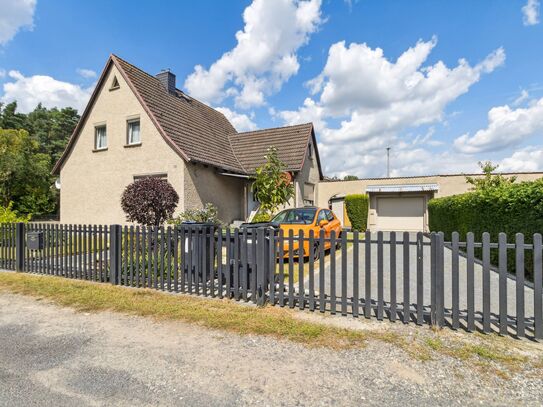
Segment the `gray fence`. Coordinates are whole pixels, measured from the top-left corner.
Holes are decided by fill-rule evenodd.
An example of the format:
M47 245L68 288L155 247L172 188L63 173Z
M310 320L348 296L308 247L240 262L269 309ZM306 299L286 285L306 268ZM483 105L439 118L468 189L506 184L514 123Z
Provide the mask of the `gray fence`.
M517 234L511 242L501 233L495 243L487 232L478 239L470 232L463 243L457 233L453 233L450 241L445 241L442 233L344 233L338 237L332 233L285 235L282 230L258 228L228 229L197 225L155 228L112 225L17 224L0 226L0 268L162 290L237 300L353 316L450 327L541 339L543 335L542 274L542 237L537 233L525 244L523 234ZM530 280L525 275L525 265L530 262ZM511 258L515 260L512 274L510 268ZM498 258L497 264L491 263L491 258Z

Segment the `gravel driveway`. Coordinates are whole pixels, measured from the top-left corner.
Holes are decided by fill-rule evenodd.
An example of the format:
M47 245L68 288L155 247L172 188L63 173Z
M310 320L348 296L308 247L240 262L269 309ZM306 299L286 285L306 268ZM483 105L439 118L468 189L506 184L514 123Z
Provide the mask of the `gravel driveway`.
M104 405L133 406L137 405L222 406L264 405L268 406L399 405L538 405L543 398L543 382L540 375L515 373L506 380L495 375L486 376L454 359L443 356L428 362L415 360L395 346L379 342L370 342L367 348L361 350L339 351L307 348L287 342L262 337L233 335L176 322L160 323L147 319L110 313L84 314L25 297L0 293L0 406L95 406ZM374 326L394 326L409 336L423 332L421 328L382 323Z
M445 248L444 259L444 304L446 308L452 308L452 288L451 265L452 250ZM430 275L431 271L430 266L431 257L429 245L423 247L423 277L424 287L423 302L424 306L430 306ZM459 280L460 294L459 305L461 310L467 309L467 260L463 257L459 258ZM397 303L403 303L403 247L399 244L396 249L396 281ZM417 300L416 259L416 245L411 245L409 253L410 285L410 302L415 304ZM390 245L384 244L383 254L384 298L386 302L390 301ZM483 312L482 293L482 266L476 263L474 268L475 292L475 312ZM497 272L491 270L491 297L490 295L491 313L499 314L499 277ZM372 243L371 256L371 291L373 300L377 300L377 244ZM365 245L361 244L359 248L359 296L364 298L365 288ZM516 287L515 280L510 278L507 282L508 314L514 316L516 312ZM353 292L353 246L350 245L347 252L347 297L351 297ZM526 318L534 317L534 290L526 285L525 290L525 312ZM336 295L341 297L341 251L338 251L336 257ZM325 270L325 293L330 295L330 265L328 255ZM315 289L320 290L318 273L315 278ZM416 241L416 233L410 235L410 241ZM384 240L389 240L389 234L384 232ZM402 241L402 236L397 233L397 241ZM305 280L305 288L309 285L308 279ZM372 234L372 239L377 239L377 234ZM429 243L429 237L424 240Z

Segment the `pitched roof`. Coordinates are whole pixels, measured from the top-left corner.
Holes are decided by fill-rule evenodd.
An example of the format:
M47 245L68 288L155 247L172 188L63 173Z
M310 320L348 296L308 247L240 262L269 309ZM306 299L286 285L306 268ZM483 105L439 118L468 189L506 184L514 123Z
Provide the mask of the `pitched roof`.
M232 150L228 135L237 132L223 114L191 97L186 96L183 92L176 90L176 94L170 94L157 78L148 74L118 57L113 56L114 61L118 63L121 71L127 77L127 81L133 86L164 132L184 153L190 161L195 161L217 166L227 169L238 171L243 170Z
M157 78L116 56L111 54L88 104L62 156L53 169L53 173L59 173L63 162L67 157L76 139L80 129L89 113L110 67L114 64L130 87L167 143L185 160L207 164L228 171L245 174L254 172L257 167L265 162L264 156L268 147L277 146L279 158L286 163L288 170L297 171L302 168L310 138L314 136L312 124L307 124L242 133L238 133L223 114L176 89L174 93L170 93Z
M275 128L232 134L230 136L231 143L237 158L243 167L247 172L252 173L259 167L266 163L265 154L270 146L276 147L278 151L278 156L281 161L285 163L288 171L298 171L302 168L308 144L311 139L313 128L311 123L277 128Z

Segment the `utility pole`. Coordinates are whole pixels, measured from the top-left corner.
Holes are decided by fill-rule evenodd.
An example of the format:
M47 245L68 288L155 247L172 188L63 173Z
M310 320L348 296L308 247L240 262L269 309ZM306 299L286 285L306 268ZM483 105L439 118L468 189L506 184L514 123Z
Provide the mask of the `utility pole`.
M386 148L387 152L387 178L390 178L390 151L391 147L388 147Z

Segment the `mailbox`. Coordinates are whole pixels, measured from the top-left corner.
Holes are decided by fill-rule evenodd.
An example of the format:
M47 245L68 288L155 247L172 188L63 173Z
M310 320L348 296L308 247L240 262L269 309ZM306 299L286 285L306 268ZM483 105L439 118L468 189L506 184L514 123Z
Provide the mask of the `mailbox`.
M26 236L26 240L27 248L31 250L43 250L44 248L44 237L43 232L39 232L33 231L35 232L27 232Z

